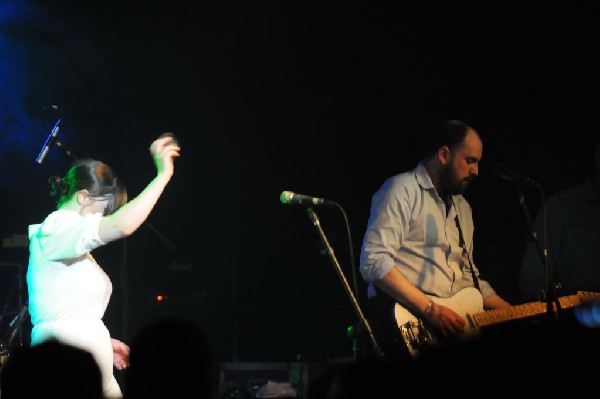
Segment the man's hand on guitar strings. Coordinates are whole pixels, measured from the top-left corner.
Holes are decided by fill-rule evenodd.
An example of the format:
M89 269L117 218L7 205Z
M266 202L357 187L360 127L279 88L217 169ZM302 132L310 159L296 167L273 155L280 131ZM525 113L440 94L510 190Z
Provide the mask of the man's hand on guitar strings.
M438 303L433 302L432 306L428 310L424 315L427 322L444 338L450 338L462 335L465 333L465 328L466 322L460 315L451 309Z

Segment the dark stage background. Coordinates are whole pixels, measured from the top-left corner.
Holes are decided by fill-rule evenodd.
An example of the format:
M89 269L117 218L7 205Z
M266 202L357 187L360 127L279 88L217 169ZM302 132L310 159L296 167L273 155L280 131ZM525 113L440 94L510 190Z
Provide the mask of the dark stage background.
M52 110L41 111L46 105L57 105L62 115L59 137L77 157L98 157L112 166L127 184L130 198L140 192L155 172L147 147L163 131L175 132L183 148L174 177L147 222L132 237L97 250L94 254L112 278L115 291L105 319L115 337L128 340L149 320L173 314L197 320L208 332L219 360L265 361L324 360L352 356L352 343L345 328L358 322L353 306L303 207L281 204L279 196L283 189L338 201L348 218L349 238L343 213L337 207L314 208L361 306L365 306L365 284L354 272L365 227L372 195L385 178L413 166L420 157L419 143L425 131L448 117L469 121L484 137L484 154L479 177L466 194L473 207L476 226L475 262L501 295L518 304L517 276L521 253L528 234L517 187L491 174L491 166L499 161L541 183L545 196L583 179L591 158L590 142L597 136L599 5L575 2L553 5L516 2L472 5L455 1L418 6L376 1L330 2L242 1L238 2L152 1L135 4L109 1L57 2L2 0L0 7L1 172L0 177L1 232L4 239L27 233L27 225L39 222L53 209L46 178L66 171L70 160L55 146L40 166L34 161L56 118ZM3 246L0 262L27 264L27 248ZM532 216L543 198L538 189L522 189ZM10 297L14 264L2 267L4 302ZM155 294L168 295L164 302L154 301Z

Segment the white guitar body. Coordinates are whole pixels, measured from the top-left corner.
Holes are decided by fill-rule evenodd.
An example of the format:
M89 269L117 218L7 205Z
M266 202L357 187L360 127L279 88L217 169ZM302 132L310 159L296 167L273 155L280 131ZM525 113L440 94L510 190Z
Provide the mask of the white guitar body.
M435 344L439 342L438 338L431 332L426 324L418 317L400 305L396 303L394 310L394 314L396 322L403 340L407 347L412 357L417 357L420 350L424 348ZM464 318L466 322L464 339L471 338L478 335L478 328L471 315L482 312L483 310L483 299L481 294L476 288L465 288L460 291L451 297L447 298L429 297L436 303L446 306L453 310Z
M463 317L466 321L465 332L459 340L472 338L478 336L482 328L501 323L544 315L547 311L547 304L543 302L532 302L493 310L483 311L483 299L479 291L474 288L465 288L453 296L448 298L429 297L435 302L450 308ZM395 323L408 350L413 357L417 357L420 350L428 346L441 343L440 341L424 322L402 306L396 303L394 309ZM565 296L558 298L560 308L564 310L576 307L580 305L600 301L600 293L584 291L578 291L577 294Z

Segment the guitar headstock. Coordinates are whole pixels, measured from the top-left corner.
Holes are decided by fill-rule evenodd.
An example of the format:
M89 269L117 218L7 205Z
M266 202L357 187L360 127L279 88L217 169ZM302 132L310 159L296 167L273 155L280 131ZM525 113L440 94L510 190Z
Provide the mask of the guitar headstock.
M600 299L600 292L582 291L577 291L577 296L582 303L586 303L599 301Z
M568 308L576 306L595 302L600 301L600 292L583 291L579 291L574 295L564 296L559 299L560 303L563 308Z

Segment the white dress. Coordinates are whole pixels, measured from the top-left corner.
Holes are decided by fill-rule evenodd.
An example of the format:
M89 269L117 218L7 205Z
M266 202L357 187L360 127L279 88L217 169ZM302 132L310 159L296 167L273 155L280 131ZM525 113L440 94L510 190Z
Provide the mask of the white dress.
M101 213L83 216L73 211L59 210L52 213L40 224L29 226L30 254L27 276L29 299L29 311L33 327L31 335L31 344L34 345L52 337L64 342L87 350L93 354L101 369L105 396L112 398L122 397L122 393L113 373L113 354L110 334L102 320L112 292L112 285L110 279L89 253L94 249L105 244L97 237Z

